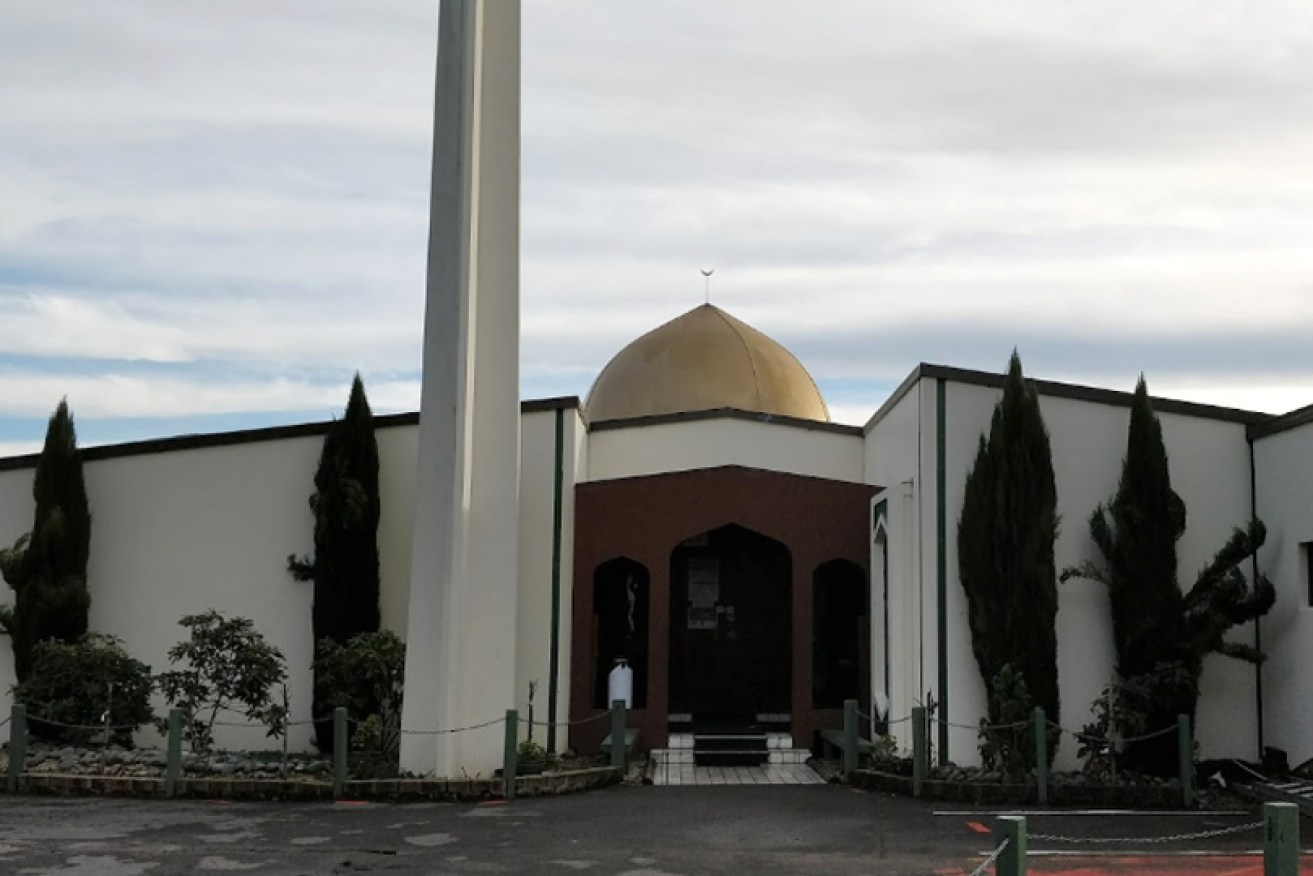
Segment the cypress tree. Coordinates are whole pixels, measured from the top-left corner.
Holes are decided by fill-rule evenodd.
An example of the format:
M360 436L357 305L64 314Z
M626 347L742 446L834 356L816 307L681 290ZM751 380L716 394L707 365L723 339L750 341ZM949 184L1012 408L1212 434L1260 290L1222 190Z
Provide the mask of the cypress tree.
M1116 493L1109 504L1096 507L1089 521L1091 537L1103 559L1102 566L1090 563L1063 571L1062 578L1083 577L1103 583L1108 590L1118 675L1143 708L1142 726L1150 732L1174 725L1177 714L1195 715L1204 656L1214 652L1258 663L1263 656L1247 645L1225 642L1224 635L1232 627L1267 613L1276 597L1270 582L1262 575L1250 589L1239 566L1262 546L1267 532L1260 521L1252 520L1246 529L1237 529L1205 568L1187 595L1179 585L1176 546L1186 529L1187 508L1173 489L1161 426L1141 375L1133 396L1125 457ZM1168 773L1176 769L1176 737L1169 735L1129 745L1125 758L1130 765L1151 772Z
M359 373L354 378L344 418L333 423L326 434L315 479L315 492L309 500L315 519L313 557L289 557L289 569L298 580L314 581L312 625L315 645L326 639L344 646L357 634L378 631L380 624L379 598L380 588L377 530L380 515L378 451L372 415ZM316 743L324 752L332 750L332 724L325 720L316 724ZM325 715L328 692L321 691L317 669L312 712L317 718Z
M0 628L10 636L18 682L27 681L32 668L36 644L50 639L73 644L87 632L90 599L86 582L91 520L73 419L65 399L61 401L49 421L43 448L35 472L33 491L35 510L32 530L20 538L13 547L0 552L0 572L15 593L15 604L0 611Z
M958 533L959 576L967 598L973 652L988 691L991 720L1001 713L1002 703L996 702L994 680L1008 663L1019 673L1031 698L1056 722L1060 713L1057 667L1056 623L1057 599L1054 547L1058 527L1056 488L1049 437L1043 421L1036 390L1023 376L1021 362L1014 350L1000 401L994 409L988 439L982 434L973 466L967 477Z

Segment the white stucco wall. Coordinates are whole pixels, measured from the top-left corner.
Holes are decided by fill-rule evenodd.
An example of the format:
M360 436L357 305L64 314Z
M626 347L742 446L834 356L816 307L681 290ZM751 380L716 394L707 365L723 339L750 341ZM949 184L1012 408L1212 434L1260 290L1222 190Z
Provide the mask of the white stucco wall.
M313 546L313 518L308 504L323 439L320 435L211 447L145 453L85 462L84 472L93 519L88 580L91 597L90 628L122 638L129 653L161 672L169 668L166 652L185 635L177 622L183 615L211 610L252 619L257 629L287 657L294 721L309 719L312 584L294 581L286 571L287 555L311 553ZM404 635L415 461L415 426L379 428L381 518L379 531L382 615L384 625ZM9 544L31 526L31 468L0 473L0 541ZM276 747L259 729L222 728L216 732L216 745L235 748ZM7 643L0 648L0 706L7 714L12 682L12 652ZM310 727L296 727L289 739L294 748L310 747ZM12 592L5 588L0 601L12 603ZM156 707L162 713L166 704L157 696ZM234 714L221 720L241 720Z
M559 537L558 647L557 652L556 721L561 724L568 716L570 669L570 622L572 607L574 508L574 484L579 465L583 430L576 407L561 410L561 532L554 531L554 507L556 492L556 410L535 411L522 416L519 548L519 604L517 618L517 708L526 716L529 681L537 682L534 721L549 721L551 665L553 541ZM550 734L545 727L535 727L534 740L545 745L553 734L559 751L565 743L565 733ZM521 724L521 737L527 737L527 725Z
M1248 519L1250 498L1248 453L1243 424L1160 412L1174 486L1188 507L1188 530L1178 545L1180 580L1186 588L1235 526ZM1051 439L1061 522L1055 551L1058 569L1098 557L1088 534L1088 519L1096 504L1110 500L1119 478L1130 408L1042 394L1041 405ZM967 472L974 460L979 435L986 430L1000 390L949 380L946 385L947 591L950 722L972 725L985 711L984 687L971 652L965 595L958 579L956 532ZM1112 678L1114 657L1106 592L1097 583L1075 580L1060 586L1057 626L1063 726L1078 730L1089 718L1089 705ZM1254 756L1258 744L1253 668L1225 658L1208 658L1202 679L1197 734L1203 757ZM958 762L972 762L978 757L974 730L952 729L950 737L951 757ZM1057 768L1075 768L1076 746L1068 736L1058 751ZM923 405L922 429L933 434L935 406ZM934 537L925 538L927 552L933 556ZM1250 629L1232 633L1249 641ZM925 564L933 581L934 560ZM932 636L924 650L934 652Z
M888 619L889 691L883 691L884 681L876 668L882 666L885 647L881 625L872 623L872 691L889 695L889 719L897 721L909 715L913 706L922 705L926 688L926 640L925 623L931 623L929 634L933 635L934 603L933 579L929 583L922 574L921 531L924 495L921 490L921 413L927 381L919 381L867 427L864 451L865 481L885 488L873 501L874 505L884 501L886 530L882 545L873 544L871 567L871 618L882 617L884 596L881 592L881 549L887 556ZM906 722L890 728L902 747L910 750L911 732Z
M863 440L860 435L786 424L722 417L592 431L589 436L587 480L596 481L733 465L858 483L863 482Z
M30 529L34 510L32 498L32 469L0 471L0 548L9 548L24 533ZM11 689L16 682L12 649L7 636L0 635L0 721L9 716L12 704ZM0 604L13 605L13 591L4 583L0 583Z
M375 429L380 459L379 489L381 506L378 539L380 562L380 616L382 626L404 639L407 633L407 607L409 586L418 443L418 427L406 425Z
M1301 555L1301 544L1313 542L1313 423L1256 440L1254 447L1259 517L1269 526L1268 541L1259 556L1261 568L1271 579L1278 593L1272 612L1262 620L1262 645L1269 658L1263 668L1264 692L1265 744L1286 750L1293 767L1313 759L1313 685L1310 681L1310 669L1313 665L1313 608L1309 607L1306 558Z

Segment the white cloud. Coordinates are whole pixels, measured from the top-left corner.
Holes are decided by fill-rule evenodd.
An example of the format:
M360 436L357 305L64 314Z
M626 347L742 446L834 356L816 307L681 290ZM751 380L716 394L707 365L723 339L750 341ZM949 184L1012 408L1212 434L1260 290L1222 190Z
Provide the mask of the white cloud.
M1313 366L1294 361L1290 336L1313 329L1313 123L1313 8L1296 0L1134 3L1129 0L946 2L823 0L802 8L782 0L535 1L524 3L523 365L526 386L583 394L600 366L628 340L702 301L699 267L716 266L713 299L797 350L822 384L894 384L922 359L998 369L1018 344L1033 374L1116 384L1145 369L1156 390L1305 404ZM410 408L421 346L435 14L433 1L280 0L0 3L0 369L0 418L47 414L51 398L82 395L105 416L305 409L340 403L340 386L320 390L318 374L394 374L397 407ZM857 423L871 412L845 391L835 410Z

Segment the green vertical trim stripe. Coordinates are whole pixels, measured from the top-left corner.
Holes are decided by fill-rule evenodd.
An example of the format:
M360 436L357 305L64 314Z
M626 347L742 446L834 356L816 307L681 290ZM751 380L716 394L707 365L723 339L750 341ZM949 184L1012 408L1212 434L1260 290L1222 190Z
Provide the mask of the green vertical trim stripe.
M1255 758L1261 762L1265 743L1264 707L1263 696L1263 661L1254 663L1255 683L1255 699L1257 746ZM1250 486L1250 521L1258 519L1255 446L1251 437L1248 441ZM1262 653L1261 617L1254 618L1254 648L1258 653ZM1251 583L1256 586L1259 579L1260 571L1257 551L1251 556Z
M936 386L936 490L937 512L937 603L938 723L938 760L941 765L946 764L949 758L948 709L949 703L947 649L947 571L946 440L946 379L937 377Z
M560 601L561 584L563 457L564 410L558 407L555 411L555 451L553 505L553 531L551 577L551 620L549 664L549 672L547 750L552 753L557 753L556 736L558 713Z

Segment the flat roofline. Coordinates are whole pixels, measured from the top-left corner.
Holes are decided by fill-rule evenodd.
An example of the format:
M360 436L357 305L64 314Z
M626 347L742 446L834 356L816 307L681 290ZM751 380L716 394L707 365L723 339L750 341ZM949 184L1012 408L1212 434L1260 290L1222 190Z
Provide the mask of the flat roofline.
M725 407L706 410L662 414L597 421L588 424L588 431L607 431L719 419L733 419L838 434L852 435L859 437L864 434L862 427L808 419Z
M291 439L326 434L335 419L305 423L210 433L189 434L90 447L80 450L84 462L195 449L203 449ZM579 399L575 395L522 401L520 414L566 409L580 409ZM374 416L375 430L419 425L418 411ZM34 468L40 456L39 452L0 459L0 472Z
M993 388L1002 388L1007 375L921 362L867 422L863 429L866 434L876 426L921 379L944 379L949 381ZM1249 410L1211 405L1155 396L1150 397L1156 412L1173 414L1241 424L1253 429L1279 418L1273 415ZM1040 395L1129 408L1135 396L1130 392L1040 379L1028 378Z
M1277 434L1295 429L1313 423L1313 404L1295 410L1283 415L1276 416L1266 421L1250 425L1247 430L1247 436L1250 441L1259 440Z

